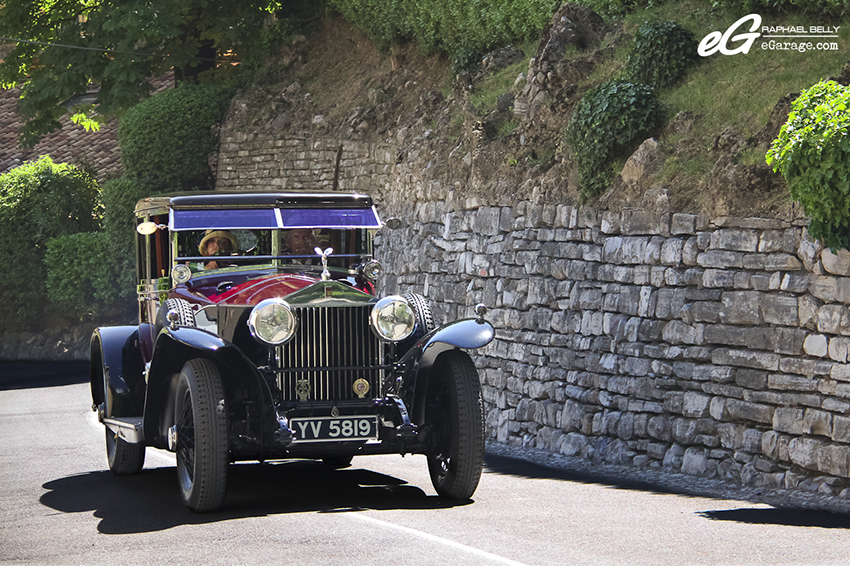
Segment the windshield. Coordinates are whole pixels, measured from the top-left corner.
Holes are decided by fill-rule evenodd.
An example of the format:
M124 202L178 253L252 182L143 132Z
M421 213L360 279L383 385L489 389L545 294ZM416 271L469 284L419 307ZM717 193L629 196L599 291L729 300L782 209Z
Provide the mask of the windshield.
M183 230L176 233L176 263L186 263L195 271L241 266L303 264L322 265L315 248L322 250L334 249L328 260L329 267L348 268L372 258L372 235L370 230L361 228L347 229L315 228L299 228L279 230L210 228L203 230Z

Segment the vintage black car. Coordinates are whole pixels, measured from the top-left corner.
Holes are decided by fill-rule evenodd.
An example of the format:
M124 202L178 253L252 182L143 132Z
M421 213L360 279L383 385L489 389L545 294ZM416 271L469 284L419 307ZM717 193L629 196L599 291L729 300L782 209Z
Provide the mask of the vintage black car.
M373 257L373 238L383 225L370 196L340 193L195 193L147 198L136 204L138 325L96 328L91 340L91 387L94 409L105 426L108 467L117 475L138 473L143 467L146 446L176 452L178 484L185 504L194 511L212 511L224 504L229 463L297 458L319 459L331 467L347 467L355 455L425 453L434 487L441 497L468 500L478 485L483 465L484 435L483 405L477 370L465 350L485 346L495 335L480 304L472 317L436 326L427 301L417 293L379 297L375 289L382 267Z

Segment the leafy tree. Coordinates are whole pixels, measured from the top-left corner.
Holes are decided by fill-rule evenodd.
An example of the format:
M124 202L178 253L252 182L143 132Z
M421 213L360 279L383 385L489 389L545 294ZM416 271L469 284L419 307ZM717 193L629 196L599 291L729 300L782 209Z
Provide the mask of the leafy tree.
M42 317L45 311L45 284L47 268L43 261L49 239L97 229L100 223L99 188L94 178L84 170L67 164L54 164L49 157L45 156L36 161L29 162L0 176L0 241L5 242L4 273L6 277L6 297L1 309L13 311L2 313L4 319L12 318L31 326Z
M824 246L834 250L850 247L850 138L850 89L832 81L822 81L801 93L794 102L788 118L766 156L767 163L783 176L789 185L791 197L802 204L804 210L811 218L809 229L812 236L823 241Z
M278 0L9 0L0 4L0 36L18 42L0 65L0 87L22 87L20 109L25 123L21 131L21 143L33 146L41 136L60 127L59 118L70 110L74 121L88 128L97 128L107 116L119 115L149 94L152 86L145 79L174 70L177 81L220 81L236 69L231 63L237 57L248 57L263 36L260 31L271 13L281 5ZM98 88L95 100L86 103L84 97L93 85Z
M209 165L210 154L218 147L217 126L230 101L232 91L212 86L185 84L177 88L164 91L154 95L128 110L121 120L118 133L125 176L131 179L144 180L155 191L194 190L212 188L213 180Z

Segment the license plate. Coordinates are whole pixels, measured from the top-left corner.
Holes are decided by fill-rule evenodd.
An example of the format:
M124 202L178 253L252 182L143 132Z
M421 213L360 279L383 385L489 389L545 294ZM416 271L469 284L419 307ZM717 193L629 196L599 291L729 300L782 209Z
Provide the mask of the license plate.
M290 421L291 428L295 433L293 442L324 442L378 440L378 423L377 416L352 416L350 417L328 417L294 418Z

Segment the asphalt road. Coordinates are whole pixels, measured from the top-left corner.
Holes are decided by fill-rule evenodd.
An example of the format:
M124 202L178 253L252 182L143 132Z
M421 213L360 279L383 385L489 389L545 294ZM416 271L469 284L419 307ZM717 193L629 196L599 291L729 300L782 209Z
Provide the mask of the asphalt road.
M555 470L500 456L488 455L485 473L473 502L453 506L437 498L429 482L424 458L389 456L355 458L352 468L331 472L318 463L306 461L232 465L226 510L201 516L187 511L178 498L173 455L149 449L144 472L133 477L115 477L106 468L103 429L90 410L86 363L25 364L0 364L0 564L163 564L432 565L525 565L850 564L850 517L823 512L786 510L755 503L680 494L644 482L629 482L565 470Z

